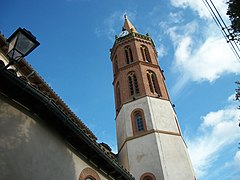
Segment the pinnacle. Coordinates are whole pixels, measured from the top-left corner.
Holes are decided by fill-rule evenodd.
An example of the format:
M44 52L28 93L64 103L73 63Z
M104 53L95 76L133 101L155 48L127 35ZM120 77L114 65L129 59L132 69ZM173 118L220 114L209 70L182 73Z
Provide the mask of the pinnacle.
M129 20L126 14L124 16L125 20L124 24L123 29L127 30L129 33L133 32L138 33L136 29Z

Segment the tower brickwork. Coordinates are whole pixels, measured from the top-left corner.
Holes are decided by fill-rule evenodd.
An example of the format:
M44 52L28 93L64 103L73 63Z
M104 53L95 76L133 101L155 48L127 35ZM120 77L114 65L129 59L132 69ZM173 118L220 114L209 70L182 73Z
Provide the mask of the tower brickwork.
M111 59L113 68L114 80L113 80L115 99L116 113L116 121L118 148L118 158L120 163L138 179L177 180L192 180L195 178L192 166L188 154L186 146L183 139L175 112L172 106L164 80L164 76L158 62L157 54L154 43L148 34L144 35L139 33L126 16L121 35L115 37L115 42L111 50Z

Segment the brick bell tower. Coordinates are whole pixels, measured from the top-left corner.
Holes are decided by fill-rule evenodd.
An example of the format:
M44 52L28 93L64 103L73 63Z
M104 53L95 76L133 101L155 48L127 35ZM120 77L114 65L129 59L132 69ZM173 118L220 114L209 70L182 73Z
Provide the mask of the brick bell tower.
M138 33L137 29L131 24L126 15L124 25L120 35L115 37L115 41L111 50L111 59L113 68L114 78L113 84L114 88L116 111L116 121L118 148L118 158L120 163L138 180L194 180L195 178L191 162L189 158L187 148L182 137L180 129L176 115L171 103L164 80L164 76L158 63L157 54L154 43L148 34L144 35Z

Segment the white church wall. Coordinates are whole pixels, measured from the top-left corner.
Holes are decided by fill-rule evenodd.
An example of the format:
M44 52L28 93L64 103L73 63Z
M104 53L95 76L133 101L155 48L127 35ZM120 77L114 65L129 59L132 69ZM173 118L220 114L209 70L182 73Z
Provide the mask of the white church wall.
M123 105L117 117L117 134L120 151L119 152L119 160L123 165L126 168L133 174L136 179L140 179L143 172L150 172L155 175L156 179L172 180L177 178L186 180L194 179L194 171L193 173L191 162L188 156L187 150L182 138L174 110L173 109L170 101L149 97L145 97ZM147 132L138 134L134 137L131 120L131 113L136 109L143 109L147 127Z
M164 164L163 169L165 180L169 180L176 179L176 177L180 180L193 180L194 178L194 173L188 153L182 138L181 136L172 135L160 133L155 134L157 135L158 148L162 150L160 152L161 162Z
M175 113L170 102L170 101L165 100L156 98L148 97L144 97L123 105L118 115L116 120L117 126L117 132L118 144L120 148L128 136L129 137L133 136L133 131L131 121L131 113L136 109L141 109L144 111L145 121L146 119L147 130L152 130L150 129L158 130L175 133L180 134L177 123L177 119L175 117Z
M175 117L175 113L173 109L170 101L165 100L156 98L148 97L148 100L150 108L151 115L151 119L153 119L154 124L154 128L155 130L168 131L166 132L180 133L178 129L177 124Z
M125 128L126 130L126 121L124 120L125 118L125 112L124 114L125 109L123 108L122 108L118 115L116 119L116 123L117 137L118 149L120 149L126 139L127 138Z
M147 125L147 129L152 129L153 127L151 120L151 115L149 109L148 102L146 97L139 99L123 105L120 111L117 116L116 120L117 132L118 146L121 147L128 137L132 137L133 136L133 132L131 120L131 113L136 109L142 109L144 112L145 117Z
M29 179L40 180L52 180L56 179L61 180L78 180L80 174L83 169L90 166L89 164L78 156L70 149L66 145L57 135L48 128L37 122L29 112L23 110L19 110L4 101L0 97L0 170L0 180L12 180L16 179L23 180ZM107 179L100 174L96 168L95 169L101 179Z
M127 152L128 148L127 143L125 143L124 146L123 145L121 151L119 151L118 158L118 162L125 168L129 171L129 165L128 150Z
M133 139L127 142L128 149L129 163L129 167L130 171L134 176L136 179L140 179L143 173L149 172L153 174L156 178L158 180L163 180L163 174L161 162L159 154L159 152L156 140L155 133L154 133L146 135L139 138Z

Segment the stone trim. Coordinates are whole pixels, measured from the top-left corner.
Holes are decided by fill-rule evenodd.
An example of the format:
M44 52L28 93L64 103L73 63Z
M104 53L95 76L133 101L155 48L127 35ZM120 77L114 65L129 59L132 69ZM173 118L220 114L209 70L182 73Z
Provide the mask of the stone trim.
M147 131L147 128L145 118L144 111L142 109L138 108L136 109L134 109L131 114L131 120L132 126L133 136L136 136L141 134ZM140 112L142 117L143 127L144 125L144 131L142 131L138 132L137 129L135 119L135 114L136 112Z
M152 173L148 172L146 173L144 173L140 178L140 180L156 180L156 178Z
M80 180L85 180L87 177L94 178L94 180L100 180L100 178L98 174L92 169L88 167L84 169L83 169L80 174L79 179Z
M182 137L180 133L172 132L172 131L156 130L153 129L151 130L138 133L137 134L127 138L126 139L122 144L120 148L119 147L119 152L121 151L123 147L126 143L128 141L144 136L149 134L156 133L165 134L169 135L180 136Z
M169 99L162 97L157 96L159 95L145 95L145 94L141 96L136 96L135 99L132 99L128 101L124 102L122 102L120 106L117 110L116 112L116 116L115 119L117 119L117 117L121 109L124 105L140 99L143 98L148 97L155 98L163 100L170 101Z

